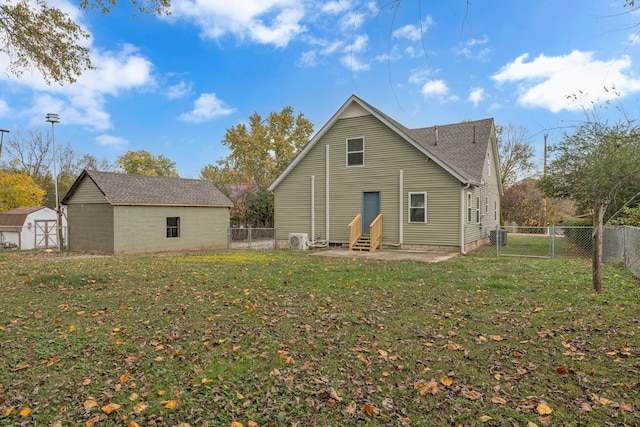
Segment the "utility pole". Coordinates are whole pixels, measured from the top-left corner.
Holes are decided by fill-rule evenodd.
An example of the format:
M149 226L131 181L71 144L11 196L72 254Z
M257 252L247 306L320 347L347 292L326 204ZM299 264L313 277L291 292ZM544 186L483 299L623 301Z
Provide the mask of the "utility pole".
M544 133L544 141L543 164L543 179L546 178L547 162L547 140L548 134ZM545 227L548 227L547 218L547 199L545 195L543 198L543 215Z
M58 186L58 179L56 167L56 156L55 143L54 124L60 122L59 115L57 114L48 113L46 116L46 121L51 123L52 127L53 158L54 177L55 199L56 203L57 221L57 242L58 250L61 251L62 249L62 215L60 207L59 199Z

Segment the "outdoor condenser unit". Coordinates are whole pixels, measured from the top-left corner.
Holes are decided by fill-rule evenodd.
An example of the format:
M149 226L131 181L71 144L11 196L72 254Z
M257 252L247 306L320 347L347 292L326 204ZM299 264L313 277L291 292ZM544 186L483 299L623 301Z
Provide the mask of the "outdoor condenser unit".
M295 250L307 250L309 247L309 241L307 233L290 233L288 237L289 239L289 243L290 249Z

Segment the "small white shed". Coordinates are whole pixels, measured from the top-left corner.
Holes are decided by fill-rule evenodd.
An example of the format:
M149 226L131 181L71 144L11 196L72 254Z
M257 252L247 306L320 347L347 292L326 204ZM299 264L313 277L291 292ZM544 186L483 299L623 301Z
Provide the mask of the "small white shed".
M38 249L57 248L57 215L55 210L45 207L19 207L12 210L0 213L0 247L8 248L13 247L24 250Z

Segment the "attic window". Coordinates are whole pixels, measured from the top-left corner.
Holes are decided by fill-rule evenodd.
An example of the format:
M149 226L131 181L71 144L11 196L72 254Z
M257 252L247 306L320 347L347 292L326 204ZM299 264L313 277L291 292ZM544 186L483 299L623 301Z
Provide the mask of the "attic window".
M347 166L364 166L364 137L359 138L353 138L347 139L346 145L347 157Z
M175 238L180 237L180 217L167 217L166 220L166 237L169 238Z

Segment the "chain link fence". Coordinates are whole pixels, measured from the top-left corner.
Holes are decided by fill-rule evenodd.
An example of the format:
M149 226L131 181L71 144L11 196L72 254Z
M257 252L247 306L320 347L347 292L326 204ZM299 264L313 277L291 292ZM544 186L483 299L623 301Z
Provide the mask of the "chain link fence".
M640 277L640 227L620 226L618 227L605 227L603 238L603 261L611 263L622 263L625 269L630 270L636 277Z
M243 227L237 228L229 228L228 235L228 248L236 250L262 250L277 249L277 234L275 228L265 228Z
M542 227L529 227L511 226L492 230L490 234L490 244L495 245L497 256L510 256L552 258L578 258L591 259L593 252L592 227L564 227L560 226ZM619 227L605 227L603 233L603 260L608 263L621 263L637 277L640 277L640 228L627 226Z

